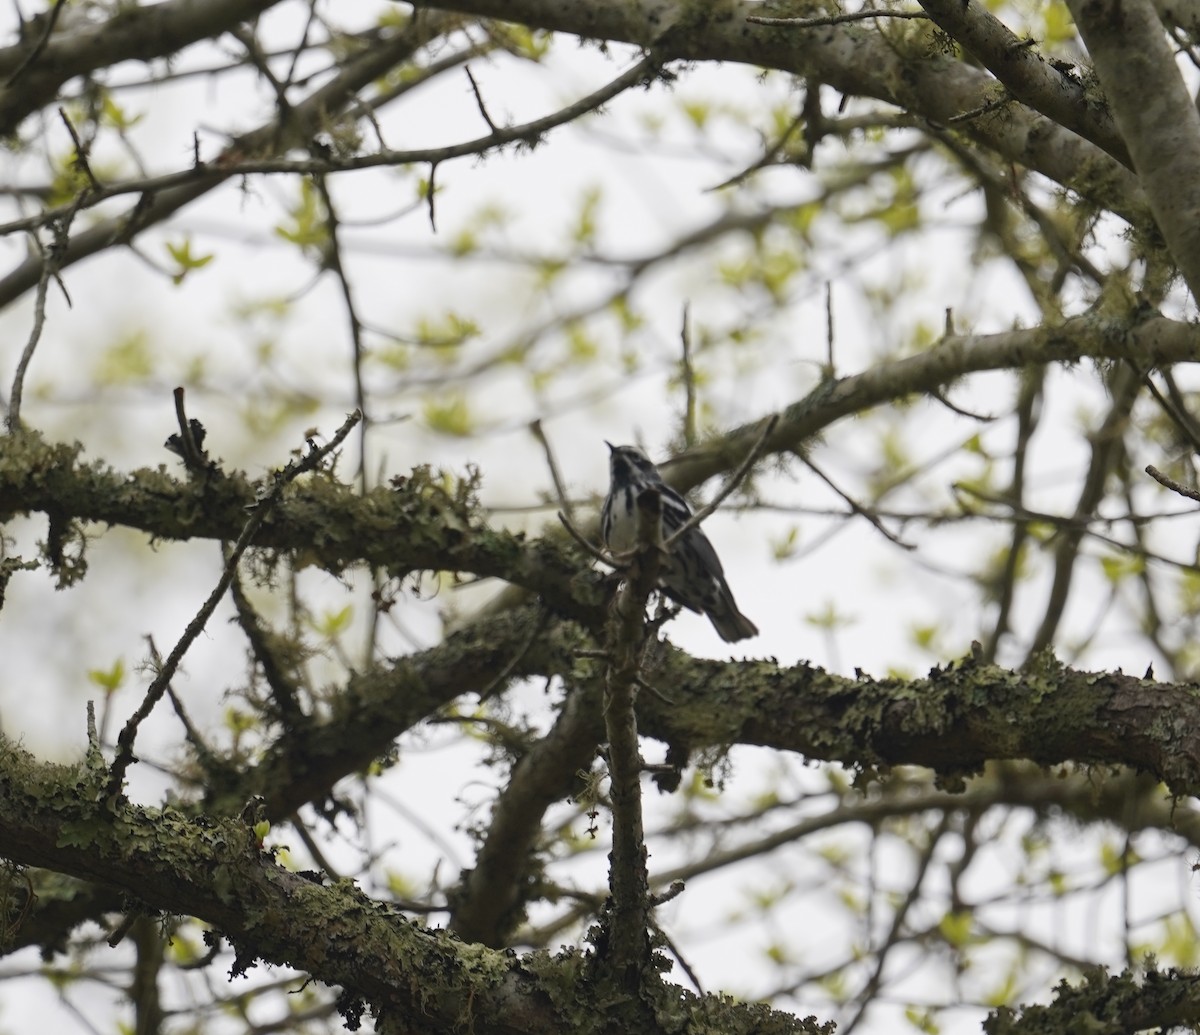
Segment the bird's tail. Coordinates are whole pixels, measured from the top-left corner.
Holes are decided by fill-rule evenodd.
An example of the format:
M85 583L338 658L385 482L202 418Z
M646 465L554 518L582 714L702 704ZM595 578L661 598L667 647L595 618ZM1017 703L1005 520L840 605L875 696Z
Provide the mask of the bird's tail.
M757 636L759 631L752 621L739 611L730 593L727 590L718 597L716 604L705 612L713 626L724 641L730 643Z

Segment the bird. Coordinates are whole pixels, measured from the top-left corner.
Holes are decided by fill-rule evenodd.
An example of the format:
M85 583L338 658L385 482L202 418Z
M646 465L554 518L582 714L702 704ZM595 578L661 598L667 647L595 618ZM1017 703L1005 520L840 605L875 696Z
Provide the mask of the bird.
M705 614L723 640L731 643L758 635L758 629L737 607L725 577L721 563L711 542L699 526L695 526L672 546L658 579L660 588L670 599L694 612ZM609 552L615 555L628 553L637 547L637 499L647 490L658 493L661 500L661 538L665 541L689 520L693 513L685 499L664 482L657 468L640 449L630 445L614 446L606 441L610 454L610 485L601 513L601 536Z

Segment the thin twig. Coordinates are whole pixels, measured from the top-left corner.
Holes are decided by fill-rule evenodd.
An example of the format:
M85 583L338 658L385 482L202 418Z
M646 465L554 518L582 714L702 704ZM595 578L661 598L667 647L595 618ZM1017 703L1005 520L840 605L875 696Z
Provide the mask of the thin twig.
M188 419L185 406L185 387L177 386L173 393L176 416L180 431L178 437L179 452L188 471L193 473L207 470L213 466L204 451L201 442L197 440L197 431L203 437L203 427L198 423ZM175 443L171 437L167 441L167 447L174 450Z
M11 88L19 79L30 65L41 55L48 43L53 33L62 10L66 6L67 0L55 0L51 10L44 15L45 22L38 40L30 52L20 63L4 83L5 88Z
M574 518L573 506L567 494L555 456L542 425L541 419L537 418L529 424L530 430L542 447L555 490L559 505L563 512L570 518Z
M567 516L564 512L559 511L557 515L560 521L573 539L595 559L610 566L618 568L623 567L613 557L591 544Z
M116 756L111 767L107 796L111 800L120 794L128 767L134 761L133 744L140 726L164 694L185 653L200 634L229 587L240 559L270 512L279 501L285 487L301 474L316 468L322 460L341 444L361 419L361 413L356 411L349 415L337 432L325 446L317 447L309 440L310 451L300 460L294 461L275 473L270 484L263 487L251 508L251 515L230 552L218 584L189 624L151 683L141 704L127 722L118 738Z
M657 936L663 939L667 949L675 959L681 969L692 984L698 994L703 995L704 991L698 975L682 954L677 944L656 921L654 927ZM655 897L655 905L661 904L675 897L683 891L683 882L677 882L665 894Z
M197 760L206 774L211 776L219 767L219 761L202 737L188 716L181 700L168 682L165 692L184 729L186 739L195 751ZM162 665L162 659L152 636L146 636L152 664L157 671Z
M73 163L85 175L92 191L102 191L102 186L91 169L86 148L64 108L60 106L58 112L75 146L75 155Z
M689 323L689 305L685 303L683 310L681 332L682 354L681 362L682 378L685 391L684 440L686 448L692 448L696 441L696 384L694 368L692 362L691 337Z
M527 654L535 642L539 639L549 620L549 612L542 606L538 611L529 633L516 652L491 681L478 691L478 700L480 704L488 699L504 685L516 669L518 665Z
M816 28L879 18L929 20L929 16L924 12L869 10L824 17L807 18L799 17L783 17L779 18L759 15L750 15L746 17L746 22L775 27Z
M705 189L705 193L713 193L739 185L749 178L752 174L773 164L782 164L777 161L784 153L788 143L797 130L805 127L808 120L803 112L794 118L788 126L763 154L751 164L724 180ZM806 164L811 164L812 149L810 147L804 159L789 159L789 164Z
M989 101L977 107L947 118L944 122L951 124L967 121L1007 106L1013 102L1013 98L1007 97L1000 100Z
M27 370L44 328L49 281L54 278L65 299L69 309L73 304L59 273L61 260L67 249L70 227L85 196L82 192L59 219L49 224L53 235L49 247L43 247L36 233L30 233L34 243L42 254L42 263L35 298L33 327L14 374L7 424L11 432L19 427L23 388Z
M267 82L276 96L277 111L275 147L278 148L284 134L292 107L287 96L287 87L279 81L272 71L267 57L254 34L240 25L229 30L230 34L242 45L251 64Z
M865 1017L868 1006L874 1000L883 978L884 970L892 950L902 942L905 923L920 896L921 889L939 844L951 828L952 813L948 811L943 815L936 828L930 832L929 843L921 854L915 874L905 897L896 907L891 920L890 928L884 940L875 953L874 969L856 998L857 1011L846 1024L839 1026L839 1031L849 1035Z
M330 174L372 168L425 164L431 165L430 188L434 187L436 165L464 157L481 157L512 144L537 142L549 132L601 107L623 92L641 84L658 71L663 59L652 53L597 90L552 114L472 140L441 147L399 151L387 150L344 156L311 156L303 159L281 158L246 158L262 130L255 130L234 140L215 161L155 176L114 184L87 195L85 208L91 208L113 197L134 193L161 201L164 195L175 187L192 187L210 181L213 185L233 177L261 173L286 173L300 175ZM0 224L0 236L44 225L69 210L74 202ZM294 106L298 118L310 116L311 98ZM123 223L118 219L103 224L105 231L117 232ZM432 198L426 198L433 221Z
M832 296L832 283L827 281L825 287L827 346L827 368L825 372L826 377L832 379L836 376L836 370L834 358L835 352L834 314Z
M290 733L303 727L306 717L300 703L300 689L276 648L272 632L254 609L245 592L240 578L236 573L229 586L238 622L250 645L251 650L273 696L280 720Z
M44 326L49 283L54 271L54 264L44 255L35 296L33 326L16 368L10 395L9 408L6 423L10 432L15 432L20 426L20 414L25 376L41 337Z
M297 69L301 58L310 47L310 35L314 24L317 19L316 4L310 4L304 29L300 39L293 51L285 82L288 87L295 84Z
M636 679L637 684L640 689L648 692L668 705L672 705L676 703L675 699L664 693L639 675Z
M1183 485L1163 473L1152 465L1147 465L1144 470L1151 477L1167 488L1179 494L1200 503L1200 492Z
M804 454L797 452L794 454L837 495L850 507L853 512L869 521L883 536L896 545L906 550L916 550L916 545L905 541L887 528L878 517L842 490L838 485Z
M973 412L961 407L949 400L942 388L934 388L929 392L937 401L952 412L964 417L983 423L993 422L998 419L996 415L981 414Z
M699 510L663 543L664 550L669 551L677 541L709 517L732 492L739 486L761 454L768 439L779 423L779 414L773 414L767 421L757 440L735 472L709 504Z
M1164 367L1159 370L1168 391L1167 397L1173 404L1175 408L1174 417L1189 427L1188 436L1190 441L1194 442L1196 451L1200 454L1200 431L1188 408L1188 404L1183 395L1173 375L1173 369L1169 367Z
M1170 419L1183 434L1195 452L1200 453L1200 440L1195 423L1186 409L1177 405L1174 399L1164 396L1152 379L1149 371L1140 369L1133 360L1128 360L1129 364L1138 374L1145 385Z
M334 273L343 297L348 319L353 353L353 374L356 406L362 417L359 439L360 456L357 477L360 493L365 494L367 490L367 433L372 422L368 413L363 368L365 349L363 337L363 324L358 314L349 278L344 268L340 238L340 221L325 176L317 176L312 179L326 209L326 228L329 235L329 245L323 257L326 267Z
M435 161L430 163L430 170L428 179L427 194L427 205L429 218L430 228L433 233L437 233L435 202L436 184L435 180L439 162Z
M493 133L500 133L500 128L492 119L487 110L478 85L468 65L463 68L469 81L480 113L486 123Z

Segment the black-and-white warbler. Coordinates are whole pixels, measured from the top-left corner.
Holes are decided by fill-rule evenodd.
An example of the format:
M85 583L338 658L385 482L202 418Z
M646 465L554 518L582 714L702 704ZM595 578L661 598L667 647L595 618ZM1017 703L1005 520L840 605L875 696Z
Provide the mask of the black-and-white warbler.
M734 642L757 635L758 628L739 611L726 581L720 561L711 543L700 527L696 525L674 544L659 577L660 587L672 600L693 611L705 614L724 641ZM632 551L637 545L637 499L646 490L656 491L661 497L662 522L661 535L664 541L686 523L693 513L688 503L664 481L654 464L636 447L607 444L610 450L610 487L601 513L601 535L609 551L616 555Z

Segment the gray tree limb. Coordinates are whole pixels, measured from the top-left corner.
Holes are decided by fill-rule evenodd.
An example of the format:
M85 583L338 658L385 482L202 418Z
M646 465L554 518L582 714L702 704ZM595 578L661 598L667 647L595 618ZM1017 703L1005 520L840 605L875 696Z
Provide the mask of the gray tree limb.
M217 36L273 7L280 0L167 0L163 3L122 7L110 19L53 35L35 55L36 38L0 50L0 136L12 135L24 118L52 101L60 87L70 79L129 60L145 61L170 55L192 43Z
M0 844L6 858L23 865L44 867L121 890L150 908L204 919L231 940L238 950L238 967L245 970L261 961L293 967L366 1001L379 1016L379 1032L475 1032L479 1035L553 1035L599 1030L614 995L607 982L577 980L584 962L579 952L555 959L538 952L522 958L462 942L413 922L365 895L348 881L325 887L315 875L289 872L261 847L251 825L239 818L197 820L170 807L151 810L117 802L112 811L102 803L105 767L44 765L7 740L0 739ZM820 1026L755 1006L733 1007L721 997L702 1000L662 985L661 1014L644 1005L637 1020L648 1035L677 1030L680 1013L712 1014L713 1031L818 1034Z
M732 61L781 70L815 79L846 94L877 98L939 123L992 106L997 100L995 79L988 73L942 53L928 34L880 31L863 22L810 29L772 28L746 20L762 10L755 5L736 3L691 4L678 0L591 0L584 4L564 0L412 0L417 9L452 10L579 35L583 38L625 42L653 48L666 59ZM1150 213L1136 177L1103 149L1018 102L990 110L957 125L967 135L1007 160L1027 166L1141 227L1150 225Z
M958 0L920 0L921 5L936 23L986 66L1016 99L1102 148L1125 166L1132 167L1128 151L1111 115L1103 103L1089 96L1081 80L1066 69L1053 68L1027 41L1020 40L981 3Z
M1151 0L1067 0L1119 127L1163 238L1194 297L1200 299L1200 141L1200 116L1175 63L1174 52Z

